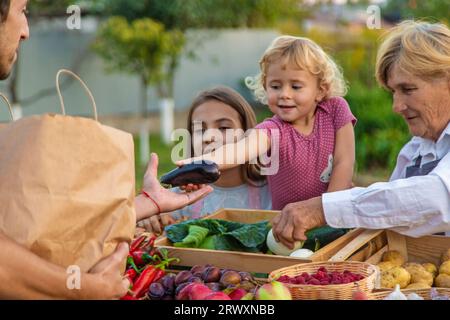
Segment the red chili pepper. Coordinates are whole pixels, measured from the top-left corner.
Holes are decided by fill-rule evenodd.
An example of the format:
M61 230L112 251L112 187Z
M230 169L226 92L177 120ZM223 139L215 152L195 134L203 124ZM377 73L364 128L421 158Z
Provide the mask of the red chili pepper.
M140 273L140 271L138 267L136 265L132 256L129 254L127 258L127 267L131 267L132 268L138 273Z
M152 256L150 255L145 251L141 249L139 249L131 253L131 255L135 264L138 266L142 266L149 263L150 262L154 261L153 260Z
M157 237L155 236L157 235L154 235L150 236L147 243L142 246L142 250L147 251L147 252L153 249L154 243Z
M131 253L138 249L142 243L147 237L145 234L140 236L134 240L132 242L130 246L130 253Z
M130 295L131 294L126 294L126 295L120 298L120 300L138 300L138 298L136 298Z
M157 236L153 234L153 236L152 234L149 238L148 244L147 245L153 246L155 241L157 238Z
M154 243L157 237L154 234L149 236L149 235L150 234L146 233L133 240L130 246L130 251L129 249L130 254L131 254L139 250L141 250L147 252L153 249Z
M159 256L159 260L163 260L164 257L163 256L159 250L158 248L154 248L149 252L149 256L153 257L153 259L158 259L157 256L158 258Z
M135 282L131 290L132 292L132 297L139 298L143 296L146 292L148 289L150 285L154 281L155 277L158 273L158 268L152 265L149 265L149 266L145 268Z
M125 273L125 277L129 277L127 278L129 279L132 284L137 275L137 271L135 269L131 268L129 268Z
M158 267L158 271L157 269L155 277L153 281L154 282L156 282L162 278L166 273L163 269L159 269Z

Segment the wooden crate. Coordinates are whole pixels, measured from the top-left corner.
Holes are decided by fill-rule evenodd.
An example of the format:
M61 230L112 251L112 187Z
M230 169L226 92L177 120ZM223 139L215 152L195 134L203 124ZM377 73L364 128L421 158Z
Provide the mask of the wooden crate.
M199 264L212 264L218 267L250 272L267 274L274 270L285 267L301 263L323 261L327 260L360 234L364 230L358 229L349 232L336 240L320 249L309 259L303 259L271 255L230 251L213 250L190 248L179 248L173 247L171 242L165 237L158 239L155 243L156 247L168 249L170 255L180 259L179 266L191 266ZM232 209L221 209L215 213L204 218L220 219L243 223L254 223L265 220L270 220L277 215L280 211L260 210Z
M403 255L408 262L413 262L422 263L429 262L439 266L442 253L450 248L450 237L433 235L416 238L405 236L389 230L370 230L358 229L363 231L356 238L351 241L345 246L330 258L330 261L363 261L375 264L380 263L383 253L389 250L397 250Z

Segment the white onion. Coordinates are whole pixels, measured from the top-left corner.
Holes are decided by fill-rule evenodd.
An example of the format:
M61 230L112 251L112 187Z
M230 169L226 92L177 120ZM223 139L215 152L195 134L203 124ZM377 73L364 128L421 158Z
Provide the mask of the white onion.
M272 229L271 229L268 234L266 241L266 243L268 247L271 252L277 255L288 256L293 252L299 249L304 244L300 241L296 242L293 249L290 249L285 246L280 242L276 241L273 235Z
M291 253L290 256L293 257L306 259L310 257L314 254L314 252L308 249L302 249L304 248L300 249L299 249Z

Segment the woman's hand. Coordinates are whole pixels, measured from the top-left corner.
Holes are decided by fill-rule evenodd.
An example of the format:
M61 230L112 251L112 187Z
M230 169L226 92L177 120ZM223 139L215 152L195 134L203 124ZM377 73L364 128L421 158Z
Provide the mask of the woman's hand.
M160 184L157 178L158 157L155 153L151 153L151 158L148 164L146 172L144 176L143 189L155 202L143 195L137 196L135 200L137 219L139 221L157 214L164 212L171 212L180 209L197 201L203 198L213 190L211 186L202 186L193 192L183 193L177 193L164 188Z

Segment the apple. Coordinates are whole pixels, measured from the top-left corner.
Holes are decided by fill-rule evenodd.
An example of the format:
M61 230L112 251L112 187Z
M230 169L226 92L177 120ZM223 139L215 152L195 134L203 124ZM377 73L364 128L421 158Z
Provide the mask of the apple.
M288 287L282 283L277 281L273 281L273 282L266 284L265 284L258 289L256 293L256 300L292 300L292 296Z

